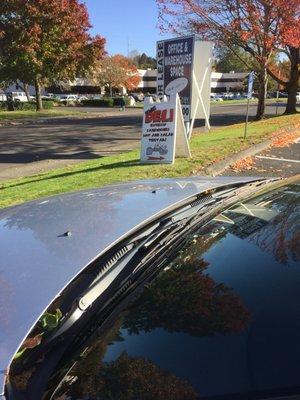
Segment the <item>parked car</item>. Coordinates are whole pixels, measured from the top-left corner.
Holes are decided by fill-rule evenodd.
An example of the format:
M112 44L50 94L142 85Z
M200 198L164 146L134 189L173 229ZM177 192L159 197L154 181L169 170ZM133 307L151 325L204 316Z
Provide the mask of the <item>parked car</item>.
M296 96L296 99L299 103L300 101L300 92L298 92Z
M71 94L67 95L60 95L60 99L59 101L63 103L74 102L76 102L78 99L77 95L74 95Z
M87 96L81 95L79 97L78 95L78 100L79 102L87 100L89 100L89 98Z
M130 93L129 96L132 96L136 102L142 102L144 100L144 96L143 93Z
M210 96L212 101L222 102L223 101L223 97L222 99L221 95L213 93L212 92L211 96Z
M18 102L28 102L27 96L26 96L25 92L9 92L6 94L8 94L12 97L13 101Z
M284 181L271 179L235 177L190 177L136 182L50 197L0 211L0 394L7 400L64 400L92 399L111 400L280 399L298 399L300 394L300 308L299 177Z
M234 99L234 93L228 92L222 94L223 99L227 100L231 100Z
M7 97L6 94L2 93L0 93L0 102L6 102L7 101Z
M278 95L279 98L287 98L288 96L289 95L285 92L279 92Z
M92 95L92 100L99 100L103 99L103 96L101 95L94 95L93 97Z

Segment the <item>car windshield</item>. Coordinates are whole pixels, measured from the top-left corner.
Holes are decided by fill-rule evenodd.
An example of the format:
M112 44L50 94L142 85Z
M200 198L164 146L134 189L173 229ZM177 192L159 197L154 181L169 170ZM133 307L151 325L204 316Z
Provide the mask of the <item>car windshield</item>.
M142 289L138 288L122 300L99 324L96 336L91 336L80 350L76 358L69 357L71 367L54 399L59 400L64 395L73 400L80 398L123 399L187 399L213 398L220 396L230 399L237 398L270 398L290 393L299 393L300 333L300 316L299 312L300 294L300 219L300 184L293 184L265 193L246 201L242 201L227 209L188 236L185 245L178 250L175 257L167 257L162 267L143 282Z

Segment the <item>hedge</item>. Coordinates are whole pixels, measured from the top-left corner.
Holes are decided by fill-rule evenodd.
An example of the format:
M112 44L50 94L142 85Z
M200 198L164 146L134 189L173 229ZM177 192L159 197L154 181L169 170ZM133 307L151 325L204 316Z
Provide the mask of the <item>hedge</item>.
M120 107L121 103L121 98L119 97L112 98L108 97L108 98L99 99L89 100L84 100L80 103L84 106L91 107L116 107L116 106ZM125 98L125 104L128 105L129 105L129 100L126 96Z
M16 102L15 100L14 105L14 110L19 111L32 111L36 110L36 104L34 101L28 102ZM52 109L54 105L54 101L50 100L43 100L42 102L44 110L45 109ZM8 107L7 102L0 102L0 110L8 110Z

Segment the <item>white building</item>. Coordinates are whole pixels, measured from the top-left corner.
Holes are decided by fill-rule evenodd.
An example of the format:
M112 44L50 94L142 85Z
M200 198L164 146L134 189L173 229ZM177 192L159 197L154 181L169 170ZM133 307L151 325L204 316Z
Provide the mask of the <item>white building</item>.
M211 88L212 92L219 92L242 91L245 87L245 80L249 73L238 73L234 72L226 73L222 73L212 72L211 83ZM141 79L141 81L136 90L146 93L156 93L156 83L157 71L149 69L146 70L138 69ZM98 93L102 90L94 86L90 80L86 78L76 78L75 82L70 82L65 92L88 94ZM16 84L6 89L5 92L13 92L22 90L20 85ZM35 95L35 90L33 86L29 86L29 91L30 95ZM51 92L56 92L52 87ZM48 90L43 90L43 94Z
M226 73L222 73L212 72L211 83L211 88L212 92L220 92L239 91L243 90L248 73L238 73L234 72ZM146 92L156 92L156 82L157 70L147 70L139 70L140 75L142 80L138 87L141 91Z

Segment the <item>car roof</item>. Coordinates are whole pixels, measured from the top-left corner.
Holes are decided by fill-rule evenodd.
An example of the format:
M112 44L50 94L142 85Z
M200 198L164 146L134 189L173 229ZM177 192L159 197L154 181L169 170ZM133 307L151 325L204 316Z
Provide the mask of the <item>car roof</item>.
M188 178L166 179L134 182L54 196L12 207L0 211L0 366L0 395L5 379L5 373L15 353L41 315L59 294L87 265L117 242L134 230L142 226L160 213L190 197L216 187L232 183L252 181L256 178L204 177L192 177Z

